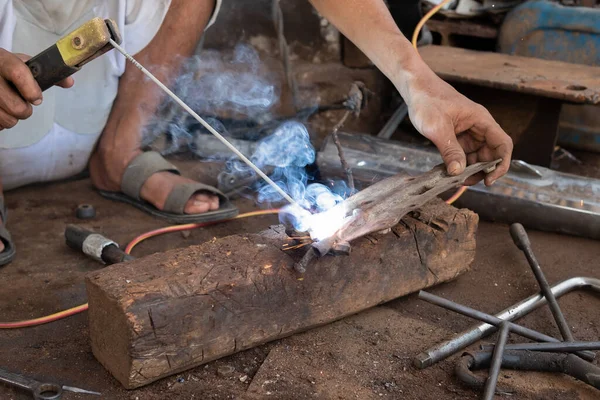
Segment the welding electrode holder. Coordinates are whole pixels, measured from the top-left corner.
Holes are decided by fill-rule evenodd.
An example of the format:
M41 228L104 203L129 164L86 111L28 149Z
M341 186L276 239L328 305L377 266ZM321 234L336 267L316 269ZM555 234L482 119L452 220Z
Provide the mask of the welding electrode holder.
M44 91L80 70L82 66L104 54L113 48L109 41L110 39L120 44L122 40L120 33L115 22L110 19L93 18L59 40L53 45L32 58L25 62L30 69L41 90Z
M67 225L65 232L65 239L68 246L96 260L104 263L110 265L132 260L135 258L120 249L118 245L113 241L95 232L86 229L80 226L72 225Z

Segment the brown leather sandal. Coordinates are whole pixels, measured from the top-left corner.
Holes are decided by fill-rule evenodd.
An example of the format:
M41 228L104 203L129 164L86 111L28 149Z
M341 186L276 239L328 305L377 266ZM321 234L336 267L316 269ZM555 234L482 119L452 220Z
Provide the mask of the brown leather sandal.
M159 210L151 204L140 198L141 188L149 177L155 173L164 171L179 175L180 173L177 168L168 162L158 152L145 152L136 157L129 163L123 176L120 192L99 191L100 195L111 200L120 201L131 205L149 214L176 224L198 223L215 222L230 219L238 215L239 211L229 200L227 196L214 187L200 183L187 183L176 186L171 192L166 200L164 210ZM200 191L212 193L219 197L220 205L219 210L198 214L185 214L183 209L191 196Z

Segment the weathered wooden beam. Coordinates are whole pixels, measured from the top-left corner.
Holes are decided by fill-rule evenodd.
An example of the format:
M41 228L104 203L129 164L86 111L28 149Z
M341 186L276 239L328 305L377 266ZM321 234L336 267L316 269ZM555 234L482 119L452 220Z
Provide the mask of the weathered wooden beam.
M118 264L90 274L86 280L89 303L89 325L93 354L127 388L136 388L161 378L257 345L334 321L374 306L456 277L467 270L474 258L477 215L467 210L458 210L436 200L417 212L406 217L387 234L378 234L354 240L351 256L326 256L316 260L302 277L293 271L293 265L302 255L305 249L286 253L280 249L287 239L283 227L277 226L258 234L229 236L196 246L152 255L122 264Z

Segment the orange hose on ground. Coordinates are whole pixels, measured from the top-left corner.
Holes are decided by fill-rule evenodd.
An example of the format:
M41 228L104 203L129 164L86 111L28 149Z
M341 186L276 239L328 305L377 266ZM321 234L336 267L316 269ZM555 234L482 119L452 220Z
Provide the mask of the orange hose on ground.
M194 224L176 225L158 229L140 235L132 240L126 247L124 251L128 254L130 254L134 247L146 239L168 233L200 228L234 220L257 216L277 214L279 213L279 209L270 209L268 210L261 210L244 213L230 219L214 222Z
M11 329L22 328L40 325L51 322L71 316L82 312L88 309L88 303L82 305L46 316L29 320L7 323L0 323L0 329Z
M214 222L194 224L178 225L166 227L151 231L138 236L131 241L126 247L125 252L129 255L134 247L143 241L153 237L168 233L186 230L190 230L233 220L263 215L279 214L279 209L270 209L250 212L242 214L230 219ZM88 310L88 303L46 316L28 320L5 323L0 323L0 329L15 329L36 326L56 321Z

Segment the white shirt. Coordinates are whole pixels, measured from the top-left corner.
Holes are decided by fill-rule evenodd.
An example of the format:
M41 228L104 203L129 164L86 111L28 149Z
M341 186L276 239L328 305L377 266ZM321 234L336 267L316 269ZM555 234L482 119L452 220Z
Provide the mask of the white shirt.
M139 52L149 43L159 29L170 4L169 0L0 0L0 9L2 13L0 19L0 47L12 52L23 53L33 56L49 47L65 35L93 17L110 18L114 19L123 37L123 46L132 54ZM119 79L125 69L125 58L114 50L88 64L79 72L74 75L77 84L71 89L52 88L43 93L44 100L41 106L35 107L34 114L27 120L21 121L12 129L0 132L0 148L12 148L32 145L54 129L62 128L80 134L99 135L107 121L110 110L117 93Z

